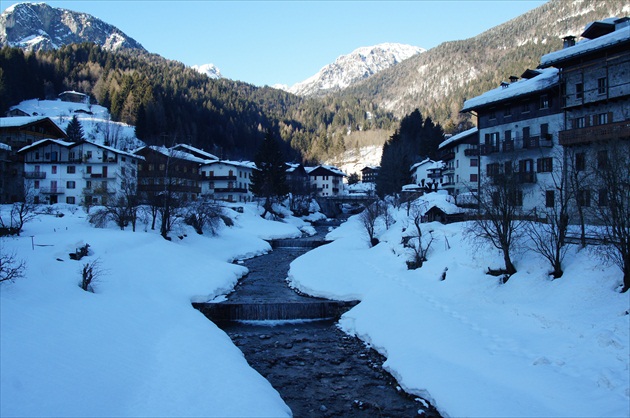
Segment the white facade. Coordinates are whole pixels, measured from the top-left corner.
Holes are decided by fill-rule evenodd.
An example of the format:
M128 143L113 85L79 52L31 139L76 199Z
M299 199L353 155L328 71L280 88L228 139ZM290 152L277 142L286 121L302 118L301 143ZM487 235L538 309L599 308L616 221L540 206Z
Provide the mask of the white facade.
M442 154L445 167L442 173L443 177L442 188L448 191L450 195L457 197L463 194L472 193L476 193L478 189L479 173L479 153L478 144L479 142L478 129L475 127L451 137L440 144L439 149Z
M411 166L410 170L411 174L412 183L424 187L431 187L436 190L442 182L442 174L445 164L441 161L434 161L428 158Z
M335 196L343 194L344 189L343 178L347 175L336 167L332 166L320 165L321 166L305 168L308 173L311 185L314 189L318 197L325 197Z
M241 162L220 160L207 162L200 167L201 181L201 193L212 198L232 202L250 202L253 198L253 194L250 189L252 173L255 168L254 164L250 162Z
M137 184L137 165L140 157L109 147L86 141L75 143L51 139L45 139L23 148L19 152L24 155L25 180L32 189L36 203L60 203L79 204L87 201L93 204L99 204L109 196L113 196L123 188L123 182L127 181L134 185Z

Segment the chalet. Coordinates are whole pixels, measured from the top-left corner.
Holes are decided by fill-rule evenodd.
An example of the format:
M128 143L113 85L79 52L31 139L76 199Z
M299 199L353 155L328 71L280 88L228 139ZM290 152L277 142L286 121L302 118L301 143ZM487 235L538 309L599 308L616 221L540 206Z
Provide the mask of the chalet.
M286 181L289 187L290 192L294 195L309 195L312 190L310 183L310 179L308 174L305 168L302 164L296 163L286 163L287 168L286 171Z
M380 167L376 166L365 166L361 171L362 175L361 180L364 183L375 183L380 169Z
M316 167L310 167L306 169L310 179L311 185L315 190L317 196L323 197L336 196L343 193L343 178L347 175L336 167L325 165L320 165Z
M61 101L68 102L76 103L89 104L90 100L89 96L83 93L78 92L74 91L66 91L59 94L58 97Z
M541 66L550 70L560 69L561 98L564 111L565 126L559 133L559 142L565 149L565 158L569 167L573 167L580 177L592 177L589 173L605 168L610 155L630 148L630 54L630 19L626 17L620 19L614 18L593 22L587 26L581 36L584 39L576 43L574 37L566 37L563 49L544 55L541 59ZM592 185L578 189L578 204L585 206L606 205L608 200L608 194L605 188Z
M138 192L145 198L149 199L153 196L158 196L164 193L176 193L179 198L184 201L195 200L201 192L199 169L200 165L206 163L205 159L196 157L187 152L180 151L170 148L155 146L145 146L132 152L144 159L138 166Z
M511 81L466 101L461 111L476 113L480 145L480 181L494 181L504 174L515 173L520 187L515 198L516 205L522 207L527 212L543 208L552 204L555 191L553 171L562 157L562 148L558 141L558 133L563 127L563 115L558 97L560 92L558 70L554 68L525 71L520 78L511 77Z
M103 203L123 188L123 182L136 185L138 156L110 147L88 141L70 142L57 139L44 139L18 150L24 159L24 181L33 195L35 203L60 203L77 204L81 203L98 204Z
M24 190L23 174L24 170L23 156L17 153L19 149L32 143L46 138L61 139L67 138L65 132L61 129L48 117L15 116L15 117L0 118L0 144L3 144L1 155L2 161L2 179L0 179L0 203L10 203L24 199Z
M230 202L248 202L253 199L253 195L250 189L252 173L256 169L254 163L222 160L209 160L201 165L200 170L201 175L200 180L202 194L218 200L222 200Z
M442 182L442 172L446 165L441 161L434 161L428 158L418 163L413 164L410 168L412 183L418 185L422 189L429 191L438 189Z
M448 191L449 194L456 197L465 193L476 193L478 189L479 169L479 137L477 126L458 134L454 135L439 144L439 150L441 158L445 165L444 169L442 173L443 179L442 188Z
M170 148L173 150L190 154L195 157L206 160L218 160L220 159L216 156L203 150L184 144L177 144Z

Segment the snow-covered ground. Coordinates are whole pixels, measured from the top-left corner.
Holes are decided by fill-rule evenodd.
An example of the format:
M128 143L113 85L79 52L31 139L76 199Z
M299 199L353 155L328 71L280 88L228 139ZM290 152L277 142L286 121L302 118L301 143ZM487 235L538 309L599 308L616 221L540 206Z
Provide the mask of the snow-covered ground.
M1 239L2 253L13 253L27 263L26 277L0 285L0 416L287 416L292 413L271 385L251 368L224 332L191 307L191 301L208 300L227 293L247 269L233 261L270 251L269 244L260 238L296 237L308 226L292 217L285 223L261 220L257 206L249 203L242 214L227 209L236 226L221 228L217 236L199 236L186 226L174 233L170 243L142 225L137 232L92 228L81 209L57 206L65 216L43 215L26 224L22 236ZM371 249L356 216L328 235L336 240L293 261L288 281L309 293L341 299L361 299L361 303L345 314L339 324L347 331L358 335L388 357L386 365L406 390L429 397L445 416L630 416L629 323L630 294L616 293L622 275L617 267L601 265L588 251L570 251L566 261L566 274L559 280L549 281L544 263L532 254L523 253L517 262L518 272L503 286L483 272L488 266L497 267L502 259L489 248L476 248L462 238L462 224L423 224L435 237L427 262L417 271L406 270L404 249L400 244L406 222L401 211L391 229L379 228L380 244ZM78 288L83 263L99 259L102 272L93 294ZM87 242L92 253L81 261L71 261L67 255ZM439 280L446 267L446 280Z
M423 224L424 237L431 231L434 239L426 263L418 270L406 270L407 253L401 243L404 228L409 232L413 225L405 221L404 208L396 214L397 223L387 231L381 224L378 246L371 248L357 216L327 235L335 242L312 251L292 262L288 280L293 286L312 295L345 300L358 299L362 302L343 316L339 324L346 332L357 335L387 357L385 366L407 391L428 397L444 415L488 417L630 417L630 294L617 293L623 276L617 267L604 265L587 250L571 249L565 260L565 275L554 282L546 275L550 268L535 254L522 251L515 264L519 271L505 284L483 273L489 267L500 267L502 259L496 250L471 243L462 234L463 224Z
M58 126L65 131L70 120L76 115L83 128L85 139L101 144L106 140L115 148L123 150L130 150L145 144L136 138L134 126L112 121L108 110L104 106L53 100L29 99L13 107L21 110L32 116L47 116Z

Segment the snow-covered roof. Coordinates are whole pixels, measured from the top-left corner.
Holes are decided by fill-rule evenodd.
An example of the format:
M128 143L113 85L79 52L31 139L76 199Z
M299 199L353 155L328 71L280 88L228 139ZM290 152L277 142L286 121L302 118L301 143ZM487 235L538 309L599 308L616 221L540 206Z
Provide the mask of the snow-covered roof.
M22 126L41 121L48 118L45 116L16 116L12 117L0 118L0 127L18 127Z
M319 165L315 167L305 167L306 172L310 175L310 173L320 168L328 171L335 175L344 177L347 176L345 173L338 168L334 166L328 165Z
M148 148L159 153L168 157L176 158L193 162L204 164L211 161L200 158L194 156L188 152L180 151L173 149L167 148L163 146L150 146L146 147L142 147L132 152L136 153L145 148Z
M246 168L255 169L257 168L254 162L246 161L242 161L220 160L206 160L204 164L206 166L217 164L224 164L238 167L242 167Z
M71 143L71 144L76 145L81 145L79 144L87 143L106 150L122 155L128 156L134 158L144 159L144 157L137 155L132 152L123 151L115 148L97 143L92 141L86 140L83 141L75 143Z
M18 152L24 152L38 147L43 144L47 142L52 142L57 144L63 147L72 147L70 146L77 144L74 142L70 142L57 139L47 138L46 139L42 139L35 142L20 149Z
M455 204L452 196L444 192L431 192L420 197L413 202L414 205L418 205L422 210L422 215L425 215L431 208L435 207L439 209L443 212L448 215L461 213L464 211Z
M435 162L429 158L426 158L426 159L420 162L414 164L410 167L410 171L412 171L421 166L426 164L433 163Z
M478 131L478 127L474 127L467 130L452 136L444 141L440 143L438 149L442 149L442 148L447 146L448 145L456 143L461 140L477 132Z
M214 160L219 160L219 157L216 156L203 150L197 148L186 144L178 144L174 146L173 145L172 149L179 150L181 149L184 152L188 151L194 154L197 154L207 158L205 159Z
M0 141L0 150L4 150L11 151L11 146L7 145L8 144L2 143Z
M502 83L502 86L486 92L476 97L466 100L461 112L465 112L494 103L548 89L559 82L558 69L554 68L536 70L540 74L530 79L521 79L518 81L510 83Z
M607 48L630 41L630 26L626 26L617 29L613 32L594 39L584 39L578 42L574 45L557 51L552 52L541 57L541 67L548 67L556 64L560 62L580 55L589 53L602 48Z

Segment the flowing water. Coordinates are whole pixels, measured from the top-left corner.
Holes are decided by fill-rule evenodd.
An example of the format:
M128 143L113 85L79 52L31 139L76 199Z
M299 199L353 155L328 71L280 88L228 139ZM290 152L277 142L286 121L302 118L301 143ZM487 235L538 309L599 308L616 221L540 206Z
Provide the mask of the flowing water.
M438 412L426 401L402 391L393 377L382 368L383 357L360 340L339 330L335 323L339 316L358 302L339 302L298 294L287 286L286 279L290 262L310 249L322 244L321 237L327 228L319 228L318 236L297 240L273 241L271 253L245 261L244 265L249 269L248 275L241 279L233 292L227 297L227 301L215 304L194 304L197 308L218 324L242 351L250 365L271 383L291 409L295 417L396 417L439 416Z

